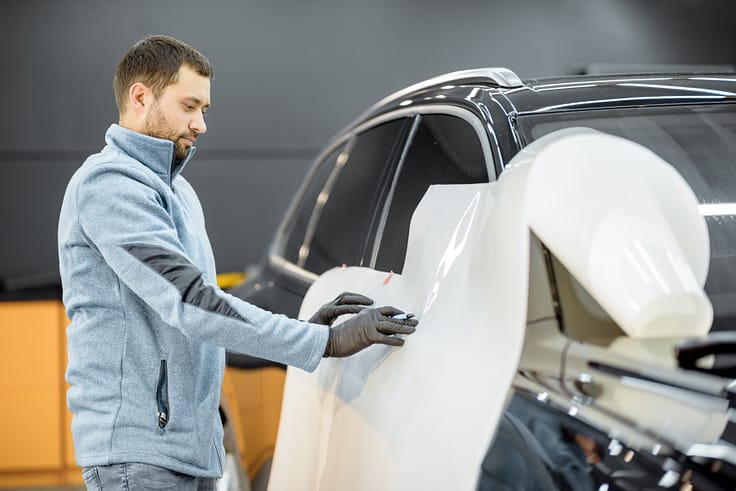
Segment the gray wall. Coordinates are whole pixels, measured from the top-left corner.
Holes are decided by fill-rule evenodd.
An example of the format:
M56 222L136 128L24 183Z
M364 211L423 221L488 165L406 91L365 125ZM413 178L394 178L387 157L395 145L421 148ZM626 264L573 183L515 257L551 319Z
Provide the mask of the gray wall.
M183 39L206 54L216 69L208 134L198 141L199 153L185 173L200 193L220 271L240 270L258 259L313 158L325 141L376 100L403 86L443 72L479 66L508 66L524 77L573 73L589 63L686 64L736 64L736 7L733 0L484 0L371 0L239 0L200 1L184 0L6 0L0 4L0 44L5 51L0 87L3 102L0 137L0 278L42 274L56 271L55 232L58 209L66 181L87 154L100 148L106 127L117 119L110 84L117 61L132 43L148 33L164 33Z

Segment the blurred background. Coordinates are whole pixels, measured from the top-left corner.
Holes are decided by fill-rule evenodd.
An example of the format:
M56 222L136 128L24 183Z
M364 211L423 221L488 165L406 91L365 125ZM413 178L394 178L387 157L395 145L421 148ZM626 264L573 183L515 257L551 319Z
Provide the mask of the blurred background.
M205 53L215 68L208 133L198 141L199 154L184 173L200 193L219 271L241 271L258 260L315 155L327 140L371 104L401 87L448 71L485 66L508 66L523 78L608 70L655 69L697 65L728 67L736 66L736 6L732 0L457 0L452 2L437 0L267 0L153 0L4 0L0 7L0 44L5 52L0 87L3 100L0 136L0 279L11 285L53 279L56 274L56 220L66 181L87 156L101 148L106 127L118 120L111 87L115 66L128 47L146 34L160 33L180 38Z

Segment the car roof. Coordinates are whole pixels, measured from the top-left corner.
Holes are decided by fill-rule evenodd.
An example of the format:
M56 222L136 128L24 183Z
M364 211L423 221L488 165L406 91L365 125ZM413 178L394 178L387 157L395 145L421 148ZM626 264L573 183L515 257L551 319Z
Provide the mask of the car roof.
M366 110L354 123L360 122L382 113L395 110L413 100L420 99L428 100L439 95L443 98L443 103L456 103L467 104L469 90L484 90L503 98L510 104L510 110L518 114L611 107L627 107L645 105L661 105L724 102L736 102L736 72L715 73L637 73L594 75L575 75L521 80L512 70L504 68L480 68L447 73L412 85L389 95Z
M638 73L632 74L588 75L525 80L523 87L503 91L519 114L555 111L566 111L584 109L612 107L627 107L645 105L662 105L725 102L736 102L736 73Z

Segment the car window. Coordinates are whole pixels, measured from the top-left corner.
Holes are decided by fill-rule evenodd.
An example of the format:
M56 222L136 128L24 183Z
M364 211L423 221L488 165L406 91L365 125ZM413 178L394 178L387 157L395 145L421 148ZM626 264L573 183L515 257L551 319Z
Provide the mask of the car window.
M412 214L430 185L435 184L461 184L485 182L489 180L486 164L478 135L471 125L460 117L442 114L428 114L421 117L400 167L397 180L391 198L384 228L379 234L380 246L376 254L375 268L384 271L401 272L403 268L408 238L409 227Z
M300 256L297 264L314 273L319 274L340 264L361 265L367 241L379 213L379 205L388 190L388 177L400 153L408 118L402 118L378 125L358 135L337 158L320 192L312 213L304 241L300 248Z
M559 129L575 126L593 128L609 134L623 137L645 146L675 167L692 188L699 202L709 230L711 253L709 272L705 287L714 308L715 317L712 330L731 330L736 324L736 239L736 119L736 107L732 104L654 107L568 112L520 116L517 120L521 134L527 143Z
M324 188L328 178L336 166L337 160L343 151L344 145L340 145L317 163L315 170L311 175L309 184L294 211L293 217L288 229L284 244L283 257L294 264L298 264L300 259L300 251L303 257L305 252L302 248L310 223L310 218L314 210L318 197Z

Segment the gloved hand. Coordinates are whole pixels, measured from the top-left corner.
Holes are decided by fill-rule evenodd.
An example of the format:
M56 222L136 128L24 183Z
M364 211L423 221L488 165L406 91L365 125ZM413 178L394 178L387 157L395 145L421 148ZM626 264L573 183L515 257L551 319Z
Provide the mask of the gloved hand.
M365 309L350 319L330 329L328 341L324 357L344 357L349 356L373 344L384 344L394 346L402 346L405 341L400 338L391 336L391 334L409 334L413 333L418 322L414 319L398 320L391 317L404 312L393 307L379 307L381 308Z
M364 309L364 306L373 304L373 300L365 296L359 294L348 292L343 292L331 302L324 305L309 319L309 322L318 324L331 325L334 320L342 314L357 313Z

